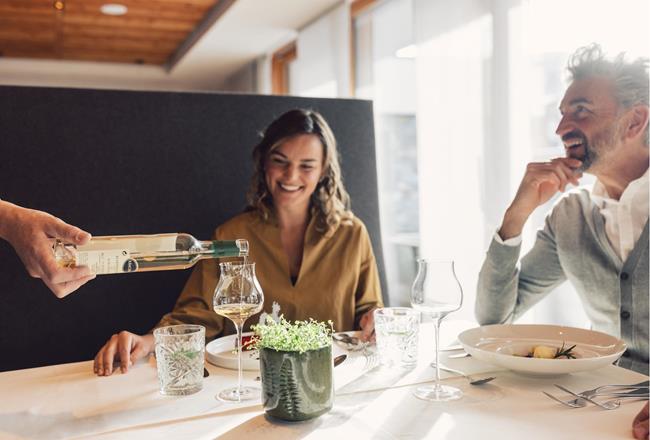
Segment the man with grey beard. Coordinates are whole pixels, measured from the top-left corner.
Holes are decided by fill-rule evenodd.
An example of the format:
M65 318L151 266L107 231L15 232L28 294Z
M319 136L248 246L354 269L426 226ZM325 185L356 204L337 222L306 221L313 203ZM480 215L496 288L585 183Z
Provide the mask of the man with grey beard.
M577 292L594 329L622 338L629 347L619 362L620 366L648 375L648 302L649 294L648 267L648 168L649 162L648 133L648 59L627 61L622 54L613 60L606 59L598 45L594 44L577 50L568 63L571 82L559 107L562 117L556 131L565 146L566 156L546 162L529 164L515 197L506 211L501 226L491 243L479 277L475 316L481 324L507 323L516 319L564 281L569 280ZM558 201L546 218L544 227L538 231L534 247L519 261L522 229L532 212L570 184L577 185L583 172L594 175L597 180L591 191L581 188L570 191Z

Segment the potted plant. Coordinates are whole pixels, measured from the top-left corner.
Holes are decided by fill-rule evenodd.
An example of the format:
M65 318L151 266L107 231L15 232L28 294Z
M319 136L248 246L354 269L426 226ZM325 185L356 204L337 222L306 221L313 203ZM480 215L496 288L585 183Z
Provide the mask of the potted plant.
M279 323L268 319L266 324L252 326L255 333L253 344L259 351L262 388L262 403L267 414L280 419L292 421L301 421L316 417L330 410L332 406L334 393L333 386L332 341L331 337L332 329L331 323L317 322L313 320L289 322L282 318Z

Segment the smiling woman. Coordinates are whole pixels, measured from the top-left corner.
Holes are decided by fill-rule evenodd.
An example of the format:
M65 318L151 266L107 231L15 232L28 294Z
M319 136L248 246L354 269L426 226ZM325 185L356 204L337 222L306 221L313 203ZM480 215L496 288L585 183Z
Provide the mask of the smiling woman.
M302 134L294 137L276 146L267 159L265 169L266 184L273 199L276 210L283 212L287 209L298 209L302 211L307 211L310 197L321 179L323 158L322 145L318 137L311 134Z
M303 204L303 216L309 208L317 218L319 229L323 232L351 215L349 208L350 203L349 196L343 185L335 137L326 121L316 112L305 110L293 110L284 114L269 126L262 140L254 149L253 156L255 171L248 196L250 208L258 210L265 221L269 220L273 212L282 201L274 199L272 182L280 180L289 192L294 183L290 179L302 180L305 187L304 194L308 196L311 207ZM298 164L300 178L289 175ZM312 181L317 175L317 182Z
M351 212L348 193L343 186L335 137L327 123L320 114L310 110L293 110L284 114L269 125L253 152L255 168L248 197L249 204L245 211L219 226L215 232L215 238L236 237L247 239L250 245L249 259L256 264L256 272L265 297L264 311L260 317L249 320L248 326L269 317L278 319L281 314L288 320L332 321L335 331L362 329L361 339L370 339L374 329L373 310L382 305L379 275L369 236L364 224ZM156 327L179 323L201 324L206 327L206 338L210 340L220 335L234 333L234 326L212 311L212 296L220 277L217 261L199 264L192 273L172 312L164 316ZM139 336L125 331L107 342L96 356L96 371L101 375L111 375L113 360L119 356L125 372L130 362L150 352L154 348L152 335Z

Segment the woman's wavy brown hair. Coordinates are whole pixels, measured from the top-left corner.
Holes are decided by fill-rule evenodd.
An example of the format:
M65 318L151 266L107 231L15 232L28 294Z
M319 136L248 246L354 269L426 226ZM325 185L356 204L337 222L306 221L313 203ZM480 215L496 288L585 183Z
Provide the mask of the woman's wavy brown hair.
M316 218L316 229L325 234L341 222L351 219L350 198L343 184L336 141L331 129L323 117L319 113L312 110L300 109L294 109L283 114L269 125L262 135L262 139L255 147L253 151L253 160L255 169L247 196L248 205L247 211L253 210L258 212L264 221L268 221L274 217L274 210L272 197L268 190L265 177L265 164L270 154L291 137L304 134L313 134L319 138L323 147L323 175L310 199L310 214Z

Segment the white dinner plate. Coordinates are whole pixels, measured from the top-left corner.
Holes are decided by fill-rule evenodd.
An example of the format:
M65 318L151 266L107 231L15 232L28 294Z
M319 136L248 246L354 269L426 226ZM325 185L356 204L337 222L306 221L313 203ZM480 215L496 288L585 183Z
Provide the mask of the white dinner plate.
M620 339L600 332L584 329L552 325L489 325L463 331L457 338L467 352L477 359L524 374L533 375L557 375L597 369L611 364L619 358L627 348L625 343ZM542 345L561 349L563 343L566 348L576 345L573 350L576 359L545 359L524 357L535 346Z
M235 344L236 336L234 334L215 339L206 345L205 350L206 354L206 358L210 363L220 367L237 370L238 366L237 352ZM259 370L259 358L257 350L244 350L242 353L242 369L252 371ZM253 334L252 332L244 332L242 336L249 336Z

